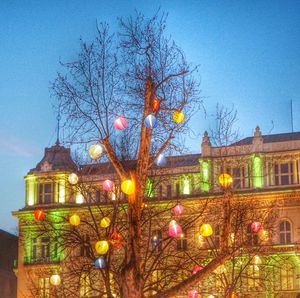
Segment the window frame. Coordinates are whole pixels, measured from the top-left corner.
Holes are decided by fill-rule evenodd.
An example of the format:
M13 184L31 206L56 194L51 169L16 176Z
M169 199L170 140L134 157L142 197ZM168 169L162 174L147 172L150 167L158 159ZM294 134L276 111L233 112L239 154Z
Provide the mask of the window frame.
M292 242L292 225L290 221L286 219L279 221L279 243L284 245L287 244L291 244Z

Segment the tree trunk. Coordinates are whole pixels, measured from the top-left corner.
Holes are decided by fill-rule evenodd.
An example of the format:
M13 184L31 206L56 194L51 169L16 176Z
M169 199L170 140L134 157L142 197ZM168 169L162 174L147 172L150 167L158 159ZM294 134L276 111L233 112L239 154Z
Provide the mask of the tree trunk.
M152 129L147 129L143 123L142 126L138 159L136 171L131 171L131 180L134 181L135 189L135 194L128 196L128 237L126 245L125 262L122 272L121 285L121 298L143 298L143 293L144 283L142 267L143 267L143 260L141 223L141 216L144 205L144 197L145 189L148 173L152 133ZM155 96L155 86L150 77L146 82L145 99L143 118L152 113L152 103Z

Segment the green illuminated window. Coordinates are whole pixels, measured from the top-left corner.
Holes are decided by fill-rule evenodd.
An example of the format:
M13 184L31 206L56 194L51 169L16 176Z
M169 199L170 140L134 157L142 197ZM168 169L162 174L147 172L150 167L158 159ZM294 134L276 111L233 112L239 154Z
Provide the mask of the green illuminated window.
M253 158L253 184L254 188L262 188L263 186L263 161L261 156L255 155Z
M211 188L211 160L200 160L200 164L201 184L201 191L205 192L209 192Z

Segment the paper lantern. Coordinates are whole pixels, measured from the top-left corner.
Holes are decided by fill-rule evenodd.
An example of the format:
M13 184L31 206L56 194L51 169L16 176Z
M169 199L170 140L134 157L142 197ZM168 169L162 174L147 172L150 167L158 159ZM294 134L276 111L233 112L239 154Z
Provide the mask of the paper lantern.
M102 186L105 191L112 191L114 187L114 182L108 179L104 181L103 180Z
M50 283L55 286L56 286L60 285L61 281L61 279L59 275L57 274L55 274L51 276L50 279Z
M262 226L260 222L253 222L251 225L251 231L254 233L258 233L262 228Z
M178 223L174 220L171 220L169 224L169 228L174 225Z
M89 149L89 155L91 158L95 160L98 159L101 155L103 151L103 150L102 146L98 143L91 145Z
M156 117L153 115L151 114L147 116L144 121L145 126L149 129L151 129L155 127L157 122L156 121Z
M109 226L111 222L111 220L107 217L105 217L101 219L100 225L102 228L106 228L109 227Z
M95 247L95 248L98 254L102 255L107 253L108 249L109 249L109 245L108 241L104 240L103 240L96 242Z
M195 274L199 271L201 271L204 267L200 265L196 265L193 270L192 273Z
M269 234L268 236L268 231L264 230L266 229L261 228L258 232L258 237L259 235L260 240L265 241L267 241L269 237L268 238Z
M166 165L167 161L166 157L162 154L159 154L155 161L155 163L157 166L164 167Z
M122 244L123 237L120 233L116 232L114 232L111 236L111 241L110 241L113 247L121 247L123 243Z
M219 185L220 183L221 187L225 189L229 188L232 184L233 180L232 176L226 173L221 173L223 174L219 175L218 181L219 179Z
M188 293L188 298L198 298L199 296L197 290L190 290Z
M127 126L127 122L126 118L122 116L122 117L117 118L114 122L114 127L116 130L120 130L120 131L124 130Z
M153 110L154 112L158 112L160 108L160 102L162 102L158 99L156 97L153 101Z
M262 262L261 258L257 255L256 254L253 258L253 262L255 265L259 265L263 263Z
M208 237L212 235L213 234L213 230L210 224L202 224L200 228L200 235L204 237Z
M181 111L175 111L173 115L173 119L175 123L176 122L178 124L180 124L184 122L185 118L184 113Z
M173 238L177 238L181 237L182 231L182 230L181 226L177 224L176 221L171 225L169 225L169 236Z
M72 173L68 176L68 180L70 184L74 185L78 183L78 178L77 174L73 173Z
M102 269L104 269L106 266L106 261L103 257L99 257L95 262L95 267Z
M121 188L122 192L123 192L128 195L132 195L135 191L135 186L133 181L129 179L130 180L124 180L121 184Z
M36 210L35 209L34 215L35 219L39 221L43 220L45 215L45 214L44 210L40 209Z
M231 298L238 298L237 294L234 292L233 292L231 296Z
M174 211L175 216L179 216L183 213L184 209L183 205L179 204L177 204L173 209L173 213Z
M80 223L80 219L79 215L75 214L73 214L70 218L69 220L70 224L74 226L78 226Z

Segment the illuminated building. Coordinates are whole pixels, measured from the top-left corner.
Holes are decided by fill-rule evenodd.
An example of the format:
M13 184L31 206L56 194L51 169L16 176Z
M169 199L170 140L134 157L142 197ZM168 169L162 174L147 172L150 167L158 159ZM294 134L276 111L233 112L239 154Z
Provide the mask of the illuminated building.
M225 172L233 176L234 196L238 198L249 197L260 206L272 202L276 208L276 217L273 223L275 228L270 236L266 230L261 236L265 239L265 251L262 257L257 256L248 270L249 278L237 288L237 293L245 297L296 297L300 290L300 182L300 133L288 133L263 136L257 126L254 136L243 139L227 147L213 147L206 132L203 137L201 154L192 154L167 158L167 165L160 171L161 175L170 177L157 184L154 183L155 177L148 180L146 194L149 201L159 204L165 200L180 198L183 205L187 201L197 204L201 199L210 198L220 199L224 196L217 182L219 174ZM60 265L66 256L61 251L59 236L48 237L38 232L37 225L43 225L33 219L33 212L37 209L44 209L52 219L53 225L58 227L62 223L56 220L56 215L67 218L74 213L80 213L87 204L83 195L75 189L68 187L67 177L77 169L68 150L58 144L45 150L45 155L35 168L31 170L25 178L26 186L26 206L13 214L19 218L20 236L18 278L18 297L29 293L30 281L27 274L34 272L40 273L38 280L32 280L37 284L36 297L48 297L51 290L50 276L60 271ZM112 165L108 163L83 165L78 172L83 180L99 184L106 179L117 180ZM95 203L106 205L117 198L110 194L96 191L93 195ZM177 250L188 250L195 236L183 234L177 242ZM269 262L271 279L263 284L260 279L262 273L260 269L263 262ZM152 244L155 249L160 250L162 246L162 230L157 230ZM216 289L219 285L215 284L213 288L203 291L204 298L210 296L223 297ZM246 228L245 234L255 246L257 239L251 233L251 225ZM213 225L215 242L219 242L220 227ZM80 281L84 283L89 278L83 275ZM83 247L80 253L83 255L89 251ZM129 168L134 166L134 160L127 163ZM82 289L81 296L86 297L86 292ZM231 241L234 241L235 234L231 234Z

